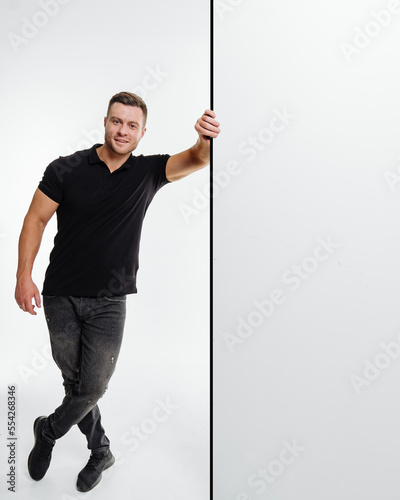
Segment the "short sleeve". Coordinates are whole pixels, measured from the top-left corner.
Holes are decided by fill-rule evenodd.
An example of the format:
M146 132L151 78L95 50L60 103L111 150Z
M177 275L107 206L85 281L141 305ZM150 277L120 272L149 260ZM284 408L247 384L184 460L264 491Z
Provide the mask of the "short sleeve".
M42 192L50 198L57 203L61 203L63 196L63 191L62 170L60 160L55 160L47 167L39 184L38 187Z
M146 156L147 161L148 160L152 173L155 190L156 192L163 186L171 182L166 178L166 166L167 162L170 157L170 154L160 154L158 155L154 155Z

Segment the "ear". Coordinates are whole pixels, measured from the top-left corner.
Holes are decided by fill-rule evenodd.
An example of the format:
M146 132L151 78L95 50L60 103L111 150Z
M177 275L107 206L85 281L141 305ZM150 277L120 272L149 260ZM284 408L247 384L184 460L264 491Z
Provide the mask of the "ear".
M145 128L144 128L141 134L141 138L143 138L147 129Z
M106 116L104 119L104 126L106 126L107 118Z

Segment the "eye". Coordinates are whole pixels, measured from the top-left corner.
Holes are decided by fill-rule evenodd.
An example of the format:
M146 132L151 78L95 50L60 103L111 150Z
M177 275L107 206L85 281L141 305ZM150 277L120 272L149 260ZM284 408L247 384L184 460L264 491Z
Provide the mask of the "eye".
M131 128L136 128L136 126L137 125L133 124L132 123Z
M113 122L114 124L118 124L119 122L119 120L114 120Z

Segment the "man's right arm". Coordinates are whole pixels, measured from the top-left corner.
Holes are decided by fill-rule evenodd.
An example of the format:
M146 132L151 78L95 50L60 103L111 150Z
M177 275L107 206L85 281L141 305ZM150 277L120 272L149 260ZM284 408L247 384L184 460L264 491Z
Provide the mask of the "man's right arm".
M15 292L15 298L17 303L23 311L28 312L33 315L37 314L34 310L35 306L32 302L33 297L37 307L41 307L40 293L31 276L34 261L39 249L44 230L48 222L53 215L59 205L44 194L41 190L37 189L34 195L30 206L24 221L19 240L19 253L17 275L17 282Z

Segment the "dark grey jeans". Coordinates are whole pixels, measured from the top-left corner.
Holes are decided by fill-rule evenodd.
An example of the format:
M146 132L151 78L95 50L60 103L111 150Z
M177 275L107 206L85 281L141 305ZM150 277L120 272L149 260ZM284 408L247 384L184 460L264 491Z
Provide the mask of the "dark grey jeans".
M89 449L98 452L106 451L110 444L101 423L101 417L97 402L105 392L116 365L122 341L126 312L126 296L98 297L43 296L43 306L48 326L53 357L62 373L65 396L60 406L49 416L43 429L43 436L50 440L58 439L67 433L72 426L76 424L87 439Z

